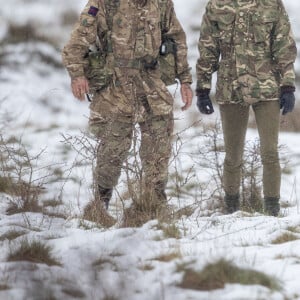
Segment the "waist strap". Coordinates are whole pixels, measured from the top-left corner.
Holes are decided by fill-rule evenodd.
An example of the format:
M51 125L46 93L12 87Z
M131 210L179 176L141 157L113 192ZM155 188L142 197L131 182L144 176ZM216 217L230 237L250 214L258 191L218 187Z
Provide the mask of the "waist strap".
M153 69L156 67L157 63L157 59L152 59L154 58L148 59L142 58L134 59L114 58L114 67L123 68L129 68L141 70Z

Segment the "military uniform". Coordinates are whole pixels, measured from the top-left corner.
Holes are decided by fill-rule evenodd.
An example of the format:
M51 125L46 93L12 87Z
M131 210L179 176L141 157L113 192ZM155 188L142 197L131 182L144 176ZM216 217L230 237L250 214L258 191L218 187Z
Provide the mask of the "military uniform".
M103 51L107 51L106 66L113 74L111 83L104 89L94 94L90 108L91 109L89 123L92 132L101 140L98 153L97 168L95 176L98 184L105 188L112 188L117 184L121 171L122 165L127 156L132 143L132 137L135 124L139 124L141 131L141 139L140 154L143 172L146 182L156 190L160 190L159 195L165 197L164 190L167 180L168 163L171 152L171 137L173 126L173 99L166 86L160 78L160 69L156 62L162 40L162 30L168 36L174 40L177 46L177 54L176 58L178 78L182 84L192 82L190 71L187 60L187 50L185 34L175 14L172 0L167 0L165 13L161 21L160 0L150 0L146 1L136 0L120 1L112 19L112 24L108 24L106 1L98 0L90 0L84 9L72 33L70 40L63 50L63 62L72 78L84 76L84 71L88 63L87 55L90 45L96 44ZM153 65L148 68L144 67L146 63ZM107 35L109 39L109 45L107 45Z
M263 168L264 197L280 198L280 168L278 154L279 108L279 101L280 89L285 88L294 90L295 83L294 62L296 58L296 48L287 14L281 0L209 0L203 18L200 31L199 49L200 57L197 62L197 90L210 90L212 73L218 72L216 88L216 100L220 105L221 116L223 128L226 155L224 165L223 183L226 194L235 195L239 194L241 164L250 105L254 111L260 137Z

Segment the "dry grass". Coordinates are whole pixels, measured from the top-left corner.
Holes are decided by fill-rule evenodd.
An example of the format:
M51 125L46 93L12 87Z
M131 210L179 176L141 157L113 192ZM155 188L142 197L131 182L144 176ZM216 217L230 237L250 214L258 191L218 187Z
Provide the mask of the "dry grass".
M61 264L56 259L52 257L52 250L50 246L44 244L39 241L30 241L26 239L23 239L20 243L18 248L13 250L12 250L7 259L7 261L28 261L30 262L46 264L50 266L56 265L60 266Z
M298 226L290 226L286 228L288 229L287 230L294 233L300 233L300 227Z
M8 285L4 284L0 284L0 291L2 291L10 289L10 287Z
M280 290L281 288L280 284L278 280L261 272L249 269L244 269L240 268L225 260L221 259L218 262L206 265L202 271L198 272L191 269L185 269L184 276L182 281L179 285L181 288L199 290L206 290L223 289L226 284L235 283L245 285L261 285L266 287L272 290Z
M92 266L98 268L96 269L101 270L107 268L109 265L109 269L114 271L118 271L117 264L108 257L101 257L92 263Z
M8 32L6 36L2 41L2 44L15 44L27 42L32 42L30 41L36 42L38 41L47 43L54 46L57 46L55 41L46 37L46 35L39 34L37 29L34 25L29 23L20 25L11 23L8 28ZM57 65L57 62L55 62L55 65ZM61 67L61 65L58 66Z
M62 292L69 296L73 299L81 299L86 298L86 296L83 292L78 289L64 288L63 287Z
M152 271L154 268L154 266L150 264L144 264L138 267L138 269L142 271Z
M182 256L180 252L174 251L176 252L171 252L166 254L162 254L159 256L153 259L161 262L168 262L172 261L176 259L182 258Z
M7 214L10 215L27 212L43 212L43 208L39 205L37 197L39 193L37 195L35 192L27 190L26 191L22 189L23 190L19 190L20 193L24 195L26 194L26 196L22 197L19 199L15 199L11 201L6 211Z
M295 234L288 232L282 234L271 242L273 244L281 244L297 240L299 239Z
M164 238L171 238L180 239L181 237L181 233L176 224L158 223L156 227L158 230L162 230L164 235Z
M0 192L4 193L8 193L11 189L11 186L12 182L10 178L9 177L1 176L0 176Z
M0 241L8 240L11 241L25 234L27 232L23 231L11 230L9 231L4 234L0 236Z

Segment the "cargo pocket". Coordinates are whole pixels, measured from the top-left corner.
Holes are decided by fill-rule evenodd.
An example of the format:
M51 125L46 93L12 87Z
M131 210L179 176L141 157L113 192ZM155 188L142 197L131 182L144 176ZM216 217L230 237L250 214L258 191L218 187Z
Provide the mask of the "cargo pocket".
M220 11L216 10L214 15L210 16L211 20L215 23L215 25L213 29L213 36L220 39L221 45L221 46L225 44L231 43L232 37L235 18L235 14L229 11L220 10Z
M88 65L86 65L85 70L85 76L88 80L89 82L89 86L92 93L99 92L106 88L112 81L113 75L113 70L106 65L106 56L104 53L98 52L90 52L88 55Z
M253 27L252 25L253 31L254 41L257 47L257 50L261 49L262 50L267 50L270 46L270 40L274 26L278 19L278 13L274 10L269 10L267 9L263 12L256 12L256 13L252 15L252 21Z

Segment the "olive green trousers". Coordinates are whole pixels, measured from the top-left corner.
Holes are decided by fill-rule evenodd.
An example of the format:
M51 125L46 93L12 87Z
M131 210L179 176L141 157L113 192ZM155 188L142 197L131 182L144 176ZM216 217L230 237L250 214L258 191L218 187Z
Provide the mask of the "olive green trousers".
M278 152L278 140L280 112L279 101L263 101L251 105L254 112L260 140L260 152L263 169L263 185L264 197L273 197L280 198L280 193L281 171ZM226 194L231 195L235 195L239 193L241 177L241 170L246 133L249 116L249 112L250 106L235 104L222 104L220 108L225 148L225 155L223 175L223 186Z

